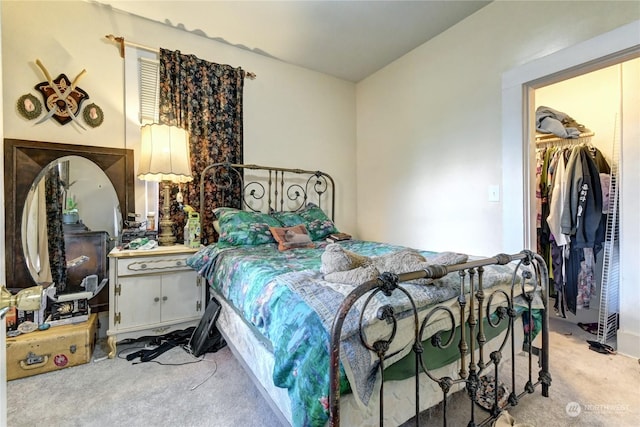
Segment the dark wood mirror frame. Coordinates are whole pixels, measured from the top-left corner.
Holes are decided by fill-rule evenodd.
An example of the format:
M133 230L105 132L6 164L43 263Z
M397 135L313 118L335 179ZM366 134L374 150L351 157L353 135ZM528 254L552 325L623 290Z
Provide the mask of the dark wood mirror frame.
M127 212L134 212L134 191L133 150L23 140L4 139L5 227L5 243L6 287L11 288L23 288L36 285L28 269L25 259L21 233L21 224L26 197L35 179L42 170L53 161L60 158L73 155L83 157L95 163L109 178L116 192L123 219L126 219Z

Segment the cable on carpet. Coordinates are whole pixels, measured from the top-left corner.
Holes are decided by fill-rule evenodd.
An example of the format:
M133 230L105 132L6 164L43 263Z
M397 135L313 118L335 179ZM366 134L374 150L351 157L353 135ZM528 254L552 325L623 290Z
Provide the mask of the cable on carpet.
M210 379L217 371L217 363L214 359L210 361L214 363L214 367L212 372L204 379L199 383L195 385L190 388L190 391L193 391ZM204 355L201 361L204 360L209 361L209 360L204 358Z

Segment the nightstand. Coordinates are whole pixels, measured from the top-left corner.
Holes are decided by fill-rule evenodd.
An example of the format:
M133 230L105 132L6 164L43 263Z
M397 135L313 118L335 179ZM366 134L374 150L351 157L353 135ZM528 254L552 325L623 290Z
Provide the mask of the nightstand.
M205 309L205 287L201 278L186 263L186 259L199 250L181 245L172 246L162 246L149 250L120 250L116 248L109 253L109 327L107 334L110 351L108 357L113 358L116 353L116 341L125 339L164 335L169 332L197 325Z

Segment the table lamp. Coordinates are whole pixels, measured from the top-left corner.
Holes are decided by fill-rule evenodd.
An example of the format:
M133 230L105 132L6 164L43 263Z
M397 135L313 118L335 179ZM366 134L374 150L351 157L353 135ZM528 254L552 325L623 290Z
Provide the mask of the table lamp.
M159 245L164 246L174 245L176 240L173 230L173 222L170 216L170 183L185 183L193 180L190 164L189 147L189 135L187 131L179 127L153 123L141 127L141 154L138 171L138 178L147 181L163 182L163 197L162 216L159 222L160 232L158 239Z

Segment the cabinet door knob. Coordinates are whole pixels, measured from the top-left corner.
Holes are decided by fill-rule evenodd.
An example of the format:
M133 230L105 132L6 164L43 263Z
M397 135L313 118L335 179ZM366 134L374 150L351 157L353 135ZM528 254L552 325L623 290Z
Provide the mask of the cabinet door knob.
M155 297L154 300L154 302L159 302L159 297Z
M162 300L163 298L163 301L167 301L168 297L167 296L163 296Z

